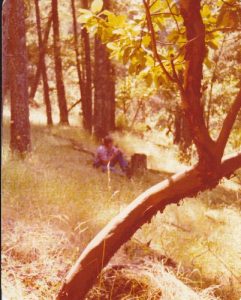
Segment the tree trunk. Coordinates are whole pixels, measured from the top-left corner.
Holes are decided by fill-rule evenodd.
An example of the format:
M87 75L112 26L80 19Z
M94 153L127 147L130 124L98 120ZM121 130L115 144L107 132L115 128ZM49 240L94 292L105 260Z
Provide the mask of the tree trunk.
M84 50L84 72L83 77L85 89L84 87L84 96L82 99L82 104L83 122L83 126L87 131L92 132L92 127L93 123L92 116L92 77L91 62L91 58L90 41L88 32L86 28L82 28L81 33ZM88 9L89 7L88 0L82 0L81 4L84 9Z
M39 0L35 0L36 19L38 36L39 49L39 61L41 66L43 83L44 93L44 100L46 108L47 124L51 126L53 124L52 117L52 112L50 99L49 94L49 88L47 74L45 60L45 48L43 44L42 37L41 24L40 15L39 4Z
M6 0L5 0L2 5L2 55L2 95L3 99L2 104L3 105L5 95L9 86L9 51L9 34L10 6L10 1Z
M131 156L131 174L143 174L147 169L147 156L144 154L136 153Z
M27 71L27 55L25 31L24 6L23 0L12 0L9 4L10 8L9 41L8 53L11 58L9 62L10 78L11 108L10 135L10 147L12 151L21 154L23 154L30 150L30 133L29 110L28 94Z
M114 68L109 58L108 50L104 44L102 44L101 40L96 35L95 40L95 59L94 82L95 93L94 98L94 129L95 135L99 138L101 138L108 134L111 131L115 129L115 75ZM110 4L108 0L104 1L104 5L103 9L110 9Z
M180 11L183 18L186 29L186 35L188 42L186 46L185 61L184 86L181 94L182 98L182 104L184 111L185 117L189 124L190 129L192 133L193 140L197 148L199 156L199 163L205 165L204 167L210 166L211 167L221 162L216 161L214 150L214 143L210 136L204 120L204 112L201 100L202 95L201 92L201 82L203 77L202 70L206 51L205 48L205 29L200 12L200 1L182 0L180 3Z
M79 48L78 35L77 25L76 14L75 4L75 0L71 0L71 4L73 23L74 41L74 47L76 58L76 68L79 82L80 96L82 102L85 97L85 89L84 84L82 78L81 69ZM69 109L68 111L70 111Z
M102 138L115 128L115 88L114 69L111 63L108 55L108 51L97 36L95 39L95 72L94 85L95 89L94 110L94 130L95 134L98 138Z
M224 176L229 176L237 167L241 167L241 154L238 156L227 158L221 165L219 174L212 174L209 179L206 174L200 173L200 170L197 166L185 172L177 174L166 180L153 186L142 194L129 205L107 225L99 233L89 244L85 249L77 261L68 274L60 291L57 297L58 300L82 300L95 282L97 277L103 268L108 263L110 259L121 246L144 224L150 221L153 216L159 211L163 211L165 207L169 204L178 202L185 197L195 196L198 192L215 187L220 179Z
M216 80L217 73L219 61L222 54L222 53L224 46L226 38L226 35L224 35L221 46L219 50L217 58L215 61L215 63L212 75L210 82L210 88L207 103L206 121L206 125L209 131L210 126L211 108L212 108L213 100L213 90L214 84Z
M60 114L60 124L68 125L69 124L68 117L67 105L63 77L62 62L61 55L61 44L59 30L58 4L58 0L52 0L52 6L53 28L53 37L54 49L55 71L56 80L57 94L58 102Z
M29 96L30 102L33 101L40 79L40 78L42 71L42 66L40 58L39 59L36 72L34 78L34 79L30 88L30 91ZM42 51L45 52L47 45L49 35L51 27L52 21L52 14L51 14L48 19L48 20L44 34L42 45L43 46Z

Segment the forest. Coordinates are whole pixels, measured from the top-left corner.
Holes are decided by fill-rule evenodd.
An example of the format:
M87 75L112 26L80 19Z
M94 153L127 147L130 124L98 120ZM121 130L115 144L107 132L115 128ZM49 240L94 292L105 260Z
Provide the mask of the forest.
M7 300L82 300L241 300L241 27L241 0L122 0L4 0L2 6L2 194L1 236L2 299Z

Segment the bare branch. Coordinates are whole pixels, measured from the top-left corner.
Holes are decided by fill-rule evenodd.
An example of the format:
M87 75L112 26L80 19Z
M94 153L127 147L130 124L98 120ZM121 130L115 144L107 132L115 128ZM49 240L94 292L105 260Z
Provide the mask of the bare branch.
M158 62L164 73L167 77L167 78L173 82L177 82L175 80L170 74L165 67L163 63L157 50L157 45L155 33L153 25L151 18L150 8L145 0L143 0L143 2L146 12L146 16L148 28L150 32L152 45L152 49L153 51L154 57Z
M74 103L74 104L69 107L68 112L70 112L74 107L80 103L81 103L82 99L79 99L79 100Z
M30 88L29 98L31 102L35 95L38 85L42 71L42 65L40 62L40 58L37 65L37 69L34 78L33 82ZM45 53L48 41L50 31L52 23L52 13L50 13L48 19L44 34L43 40L42 45L43 43L43 48L40 49L40 56L44 54L42 53Z
M210 30L206 30L206 32L207 34L219 31L224 32L234 32L241 31L241 28L239 27L217 27L219 28L215 28Z
M166 2L168 6L170 12L173 18L177 28L178 33L180 34L180 30L179 25L176 18L175 14L173 13L170 5L169 0L166 0Z
M228 6L233 8L234 7L239 7L239 5L235 3L233 4L223 0L220 1L224 2L222 3Z
M222 160L221 169L221 176L223 177L230 178L233 173L240 168L241 168L241 151L230 155L225 156Z
M174 60L175 59L173 54L172 56L171 54L171 65L173 72L173 76L175 79L182 94L183 92L184 94L184 91L182 83L180 79L177 74L175 67Z
M232 129L235 122L237 116L240 111L241 107L241 87L239 91L239 92L228 113L223 123L223 125L216 143L217 145L217 151L219 156L222 157Z
M167 16L173 15L174 16L180 16L180 14L178 14L167 12L154 12L156 13L151 13L151 16L168 15Z

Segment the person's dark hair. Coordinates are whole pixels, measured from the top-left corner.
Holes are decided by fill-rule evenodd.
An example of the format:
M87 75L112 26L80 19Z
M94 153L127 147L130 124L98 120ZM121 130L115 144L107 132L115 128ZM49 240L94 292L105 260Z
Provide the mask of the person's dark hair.
M112 137L108 135L109 136L105 136L103 140L104 145L109 145L107 144L113 143L113 138Z

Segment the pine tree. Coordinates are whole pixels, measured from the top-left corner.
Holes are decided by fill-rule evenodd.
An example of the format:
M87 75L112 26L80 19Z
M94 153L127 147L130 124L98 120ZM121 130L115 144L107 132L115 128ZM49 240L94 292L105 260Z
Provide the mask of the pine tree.
M95 40L95 49L94 54L95 58L94 79L94 86L95 90L94 97L94 129L95 135L99 138L101 138L107 134L115 128L115 79L114 68L109 58L108 52L106 47L100 40L96 35ZM104 5L103 9L109 9L110 5L109 1L104 1Z
M60 124L68 125L69 124L68 117L67 105L65 91L65 86L64 86L62 65L60 39L59 26L58 5L58 0L52 0L52 6L53 28L53 36L54 50L55 70L57 93L58 102L60 114Z
M25 31L24 6L24 0L13 0L8 2L9 8L9 24L8 43L7 47L8 51L8 60L10 80L9 80L11 99L11 103L10 140L10 147L12 151L20 154L24 154L30 150L30 133L29 110L28 88L27 75L27 55Z

